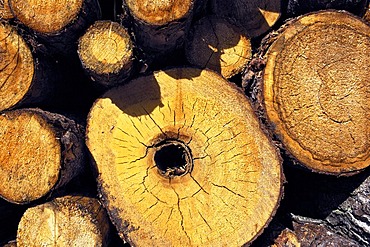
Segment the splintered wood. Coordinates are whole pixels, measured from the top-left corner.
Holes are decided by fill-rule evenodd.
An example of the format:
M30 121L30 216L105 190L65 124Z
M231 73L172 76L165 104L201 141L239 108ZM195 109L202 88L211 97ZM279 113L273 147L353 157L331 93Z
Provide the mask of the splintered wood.
M253 240L259 235L274 214L281 196L282 177L279 154L264 134L248 102L241 92L217 74L211 71L188 68L181 68L156 72L152 75L138 78L126 85L110 90L95 102L89 114L87 130L87 144L96 164L96 168L99 175L98 180L104 202L121 237L136 246L240 246Z

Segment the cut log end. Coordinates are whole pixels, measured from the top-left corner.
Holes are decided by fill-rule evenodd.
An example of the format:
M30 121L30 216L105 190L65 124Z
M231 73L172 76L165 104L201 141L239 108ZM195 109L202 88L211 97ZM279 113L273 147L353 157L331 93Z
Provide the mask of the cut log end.
M139 0L141 1L133 0L125 0L126 3L130 10L131 14L141 21L146 23L150 25L163 25L173 21L178 20L183 18L190 13L193 6L193 0L175 1L169 1L157 0L153 1L149 0Z
M186 68L156 72L152 75L133 80L129 84L112 89L96 101L89 115L87 131L87 144L95 160L102 194L113 221L122 237L134 245L202 246L207 245L241 245L251 241L261 232L274 214L281 196L282 177L279 155L261 130L257 120L244 95L216 73L210 71Z
M249 61L251 57L252 51L250 39L245 36L241 30L227 21L220 18L209 16L201 19L192 29L189 40L186 44L186 55L188 62L201 68L209 68L220 73L226 78L229 78L242 71Z
M106 86L110 86L121 82L129 76L132 68L133 58L133 45L130 37L125 28L115 22L107 21L96 21L79 40L78 53L83 66L94 80Z
M32 201L41 197L48 193L58 180L61 149L60 144L54 131L49 125L45 119L38 115L27 111L14 111L0 115L0 124L2 127L0 133L1 143L7 143L6 147L0 148L0 195L8 201L20 203ZM25 148L25 144L29 145L29 148Z
M83 0L70 0L54 1L32 0L13 0L10 2L10 6L16 18L24 24L34 30L41 33L51 34L56 33L61 30L75 19L76 19L82 8Z
M247 0L234 0L230 1L218 0L210 0L211 4L213 13L219 16L225 17L236 22L239 25L245 29L247 33L247 36L252 38L259 36L269 30L276 22L280 18L281 12L281 0L265 0L261 1Z
M31 87L34 75L34 62L33 57L29 48L21 36L17 33L16 29L5 23L0 22L0 99L0 111L13 107L23 99Z
M19 224L17 234L17 246L82 246L107 246L109 233L109 221L107 215L98 201L92 198L77 196L64 196L66 197L57 198L50 202L30 208L24 213Z
M67 183L82 171L84 156L82 140L82 129L72 121L60 115L51 113L37 109L23 109L5 112L0 115L0 142L8 144L0 146L0 196L10 202L21 204L25 204L38 199L49 194L54 190L59 188Z
M275 132L289 152L301 163L313 170L324 173L335 174L351 174L370 165L370 146L369 137L370 129L368 123L370 109L369 104L369 79L368 66L370 62L370 27L354 16L342 12L328 11L304 16L286 28L269 49L267 53L267 63L263 78L264 82L263 91L264 102L268 118L273 124Z

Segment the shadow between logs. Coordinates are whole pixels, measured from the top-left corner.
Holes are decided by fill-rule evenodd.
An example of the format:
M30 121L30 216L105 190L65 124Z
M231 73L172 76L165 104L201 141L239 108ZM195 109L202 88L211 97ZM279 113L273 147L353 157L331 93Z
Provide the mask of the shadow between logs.
M131 81L127 84L113 88L103 95L103 98L108 98L121 110L125 113L131 116L136 117L146 115L150 115L156 107L163 107L161 96L161 92L160 87L154 75L152 73L151 75L140 77L135 79Z
M285 186L285 195L281 206L287 211L296 215L317 219L325 219L332 211L337 209L365 180L370 174L370 168L366 169L358 174L350 176L336 177L337 176L319 174L310 172L295 166L285 165L284 170L287 182Z

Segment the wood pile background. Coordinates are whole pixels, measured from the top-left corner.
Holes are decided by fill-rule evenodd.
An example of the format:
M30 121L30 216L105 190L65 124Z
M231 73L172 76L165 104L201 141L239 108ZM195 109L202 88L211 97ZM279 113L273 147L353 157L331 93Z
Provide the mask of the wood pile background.
M55 246L216 246L370 246L370 9L368 0L273 0L269 1L231 0L136 1L130 0L87 0L61 1L55 6L39 0L0 0L0 246L38 246L42 243ZM113 165L132 164L139 161L149 166L139 171L133 166L115 176ZM152 202L144 196L136 205L131 203L145 193L151 194ZM212 138L226 140L227 144L210 144ZM140 187L129 181L138 174ZM148 208L140 208L141 202Z

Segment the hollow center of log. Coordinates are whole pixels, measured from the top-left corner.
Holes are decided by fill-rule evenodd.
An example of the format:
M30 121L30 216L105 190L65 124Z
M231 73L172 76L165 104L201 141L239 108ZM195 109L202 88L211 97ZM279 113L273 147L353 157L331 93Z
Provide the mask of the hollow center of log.
M172 178L178 176L183 176L192 170L193 162L191 151L189 147L184 143L178 140L174 140L165 140L160 142L154 146L155 148L154 161L161 175L167 178Z

